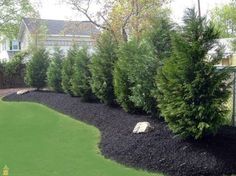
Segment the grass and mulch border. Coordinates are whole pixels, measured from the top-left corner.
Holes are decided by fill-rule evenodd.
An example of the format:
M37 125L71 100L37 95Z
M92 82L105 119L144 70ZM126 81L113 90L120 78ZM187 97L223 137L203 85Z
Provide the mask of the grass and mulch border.
M100 140L100 133L98 129L57 112L43 105L36 103L20 102L22 103L12 102L4 102L0 100L0 140L2 141L0 147L0 169L6 164L10 169L9 175L20 176L74 176L78 176L82 175L87 176L119 176L123 175L128 176L164 176L161 174L156 174L150 173L140 170L136 170L132 168L128 168L113 161L104 158L99 151L97 144Z
M132 115L125 112L119 108L112 108L100 103L88 103L82 102L80 98L72 97L68 95L49 92L31 92L21 96L15 94L11 94L3 99L7 101L23 101L38 102L65 114L72 116L74 118L95 126L101 131L101 141L99 145L101 151L104 156L126 165L151 171L162 172L172 176L217 176L228 175L236 173L236 128L230 127L223 127L215 137L208 137L200 141L188 140L184 140L179 137L174 135L168 128L165 122L142 115ZM136 123L141 121L148 121L154 126L155 130L146 134L133 134L132 131Z

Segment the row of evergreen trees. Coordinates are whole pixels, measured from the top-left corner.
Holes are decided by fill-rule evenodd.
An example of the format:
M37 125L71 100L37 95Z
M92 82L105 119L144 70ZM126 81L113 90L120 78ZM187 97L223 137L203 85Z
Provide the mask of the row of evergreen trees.
M227 113L227 109L224 103L229 97L229 85L226 81L229 75L226 69L218 70L214 66L222 56L222 50L217 46L216 39L220 36L211 23L207 21L205 17L199 17L194 9L189 9L184 18L184 25L180 27L174 27L166 17L161 17L153 23L152 29L145 35L138 39L134 38L126 43L118 43L109 32L103 32L97 42L96 53L91 55L86 48L80 49L75 46L70 49L66 58L64 57L59 49L56 50L53 57L49 63L47 52L43 49L38 50L33 56L27 67L26 76L26 82L31 86L39 88L44 87L47 83L49 87L58 92L64 92L74 96L79 96L87 101L92 100L96 97L102 102L110 105L119 104L125 111L130 112L144 111L147 113L164 118L172 131L184 137L188 137L201 138L205 135L215 133L224 122L224 117ZM215 56L207 57L208 51L217 47Z

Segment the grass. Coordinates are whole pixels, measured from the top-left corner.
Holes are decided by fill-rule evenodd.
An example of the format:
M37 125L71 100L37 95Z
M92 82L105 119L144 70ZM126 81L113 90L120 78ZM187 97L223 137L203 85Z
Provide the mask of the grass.
M164 176L161 174L148 173L144 171L128 168L113 161L104 158L100 153L97 145L100 140L100 133L96 128L75 120L39 104L29 103L12 103L0 101L0 169L7 165L10 169L10 176L155 176Z

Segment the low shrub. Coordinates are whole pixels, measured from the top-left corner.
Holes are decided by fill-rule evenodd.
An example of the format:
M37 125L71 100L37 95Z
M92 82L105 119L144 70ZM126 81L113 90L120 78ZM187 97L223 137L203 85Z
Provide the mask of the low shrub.
M8 62L4 62L0 64L1 79L0 84L0 88L7 88L20 87L24 87L26 86L24 82L25 68L25 60L28 56L28 52L17 52Z

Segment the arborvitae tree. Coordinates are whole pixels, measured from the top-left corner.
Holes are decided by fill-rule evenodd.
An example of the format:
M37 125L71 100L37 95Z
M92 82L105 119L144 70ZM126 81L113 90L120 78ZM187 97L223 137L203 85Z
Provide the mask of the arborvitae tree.
M125 66L128 67L126 74L128 75L128 81L129 79L132 83L132 87L130 87L131 93L129 99L133 102L135 106L143 110L148 113L152 113L152 116L156 116L156 107L157 105L156 100L153 94L153 91L155 87L155 79L157 68L159 63L159 59L154 55L154 48L145 40L144 40L140 42L136 41L131 41L128 48L127 52L122 57L122 61L123 59L128 60L131 58L132 62L127 62L129 63ZM132 50L131 48L130 46L132 46Z
M91 62L91 56L89 56L88 49L86 48L84 48L79 50L76 56L75 62L72 72L73 72L71 82L71 90L75 96L80 96L82 97L84 101L88 101L92 100L94 96L93 97L92 90L90 84L91 77L91 73L89 69L89 65Z
M49 67L47 73L47 82L49 87L53 90L57 92L63 92L62 85L61 86L62 80L62 71L61 73L62 68L62 64L64 57L62 50L59 49L61 48L55 48L54 51Z
M69 94L72 95L73 95L72 91L71 90L71 80L73 73L73 69L76 57L77 57L78 49L79 48L75 45L73 45L73 46L68 52L67 56L63 62L62 65L62 87L64 92Z
M135 112L136 110L134 103L130 100L131 92L131 88L133 85L132 81L128 79L128 71L133 62L135 58L140 56L135 53L137 50L136 46L132 46L133 43L129 42L124 44L119 47L118 56L118 60L115 65L113 82L114 86L114 90L117 102L118 102L125 111L130 112Z
M109 105L111 105L115 103L115 98L113 84L113 77L114 65L117 60L116 49L117 51L117 43L109 32L104 32L100 37L97 42L96 50L96 54L93 57L91 62L90 69L92 76L91 81L91 85L93 93L103 102Z
M159 59L162 64L163 59L170 57L171 51L171 36L175 33L174 29L174 25L171 22L168 15L163 15L159 17L152 20L152 25L149 31L148 33L147 31L147 36L145 36L154 47L154 51L157 58L159 58Z
M32 58L27 65L26 70L25 80L26 84L32 87L34 87L38 89L45 87L47 82L47 76L46 74L49 63L49 59L47 51L43 48L39 48L33 53Z
M211 23L206 20L206 17L199 17L195 10L196 9L188 9L184 17L184 25L180 33L173 38L173 51L169 60L168 58L157 77L158 95L158 105L161 111L161 112L172 131L184 137L193 137L197 139L201 138L205 135L215 133L223 123L227 110L225 103L228 99L229 95L228 89L229 85L226 81L229 76L226 70L218 70L214 65L218 63L222 56L220 48L216 54L209 59L208 57L208 51L216 47L216 40L219 36L219 34Z
M144 79L149 79L143 77L144 72L148 74L147 71L150 65L146 65L151 61L155 62L152 48L148 46L147 42L143 42L139 43L138 41L134 39L120 46L118 52L118 60L115 66L114 73L114 86L115 94L117 98L117 102L123 107L125 111L132 112L138 111L142 109L142 106L147 102L142 102L144 99L137 95L141 93L146 96L144 92L146 88L142 87ZM151 84L147 84L149 85L146 85L147 87Z

